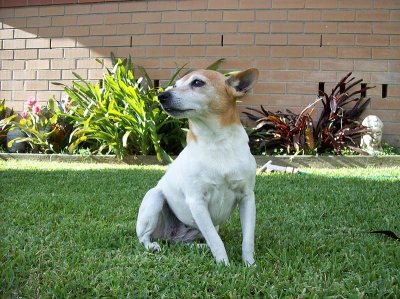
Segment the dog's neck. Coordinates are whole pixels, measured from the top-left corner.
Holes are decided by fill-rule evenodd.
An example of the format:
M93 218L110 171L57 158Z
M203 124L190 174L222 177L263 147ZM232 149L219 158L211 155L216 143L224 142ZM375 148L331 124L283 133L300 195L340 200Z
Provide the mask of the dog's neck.
M218 142L228 139L232 141L232 139L238 138L236 141L243 139L239 137L244 137L246 143L248 139L240 120L240 119L235 110L235 117L223 115L222 117L209 116L206 118L198 118L189 120L189 130L187 134L187 142L188 144L192 142L199 143L208 143L212 144Z

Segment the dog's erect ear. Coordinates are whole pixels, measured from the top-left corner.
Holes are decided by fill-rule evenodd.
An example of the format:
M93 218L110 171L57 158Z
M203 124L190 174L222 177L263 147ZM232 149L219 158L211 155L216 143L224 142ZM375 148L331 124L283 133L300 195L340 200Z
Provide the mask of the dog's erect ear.
M254 85L256 82L258 78L258 74L259 74L258 70L254 68L252 68L232 75L226 80L226 84L230 87L231 87L232 91L234 97L237 98L244 96L246 92L250 90Z

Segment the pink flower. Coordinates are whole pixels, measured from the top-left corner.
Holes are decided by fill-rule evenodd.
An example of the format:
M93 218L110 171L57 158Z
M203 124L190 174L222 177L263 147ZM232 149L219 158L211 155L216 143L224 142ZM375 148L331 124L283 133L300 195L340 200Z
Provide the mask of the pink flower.
M28 117L28 113L26 111L22 111L20 114L21 117L25 119Z
M39 115L41 111L41 110L40 106L33 106L32 109L33 113L37 115Z
M26 103L28 106L32 108L37 102L36 98L34 96L30 96L32 97L29 97Z

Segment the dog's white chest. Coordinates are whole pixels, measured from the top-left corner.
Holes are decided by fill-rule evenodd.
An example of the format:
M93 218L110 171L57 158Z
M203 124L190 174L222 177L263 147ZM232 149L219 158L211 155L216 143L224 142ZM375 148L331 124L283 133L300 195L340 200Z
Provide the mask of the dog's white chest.
M189 206L189 201L198 201L198 204L205 204L207 207L214 225L220 225L229 217L246 190L253 190L255 178L255 161L248 151L236 153L218 152L206 155L194 155L193 150L185 149L169 168L166 174L160 182L160 186L164 193L169 205L179 219L184 223L191 226L195 226L195 222L191 214Z

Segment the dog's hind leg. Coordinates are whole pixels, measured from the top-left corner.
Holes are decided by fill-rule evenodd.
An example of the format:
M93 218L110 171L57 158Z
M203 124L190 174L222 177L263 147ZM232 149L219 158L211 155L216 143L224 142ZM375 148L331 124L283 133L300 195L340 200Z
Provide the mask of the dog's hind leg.
M166 202L163 192L156 187L147 192L140 206L138 216L136 228L136 232L140 242L143 244L146 249L156 252L160 251L160 247L158 243L154 242L151 242L151 238L154 231L155 232L160 224L160 219L163 208Z

